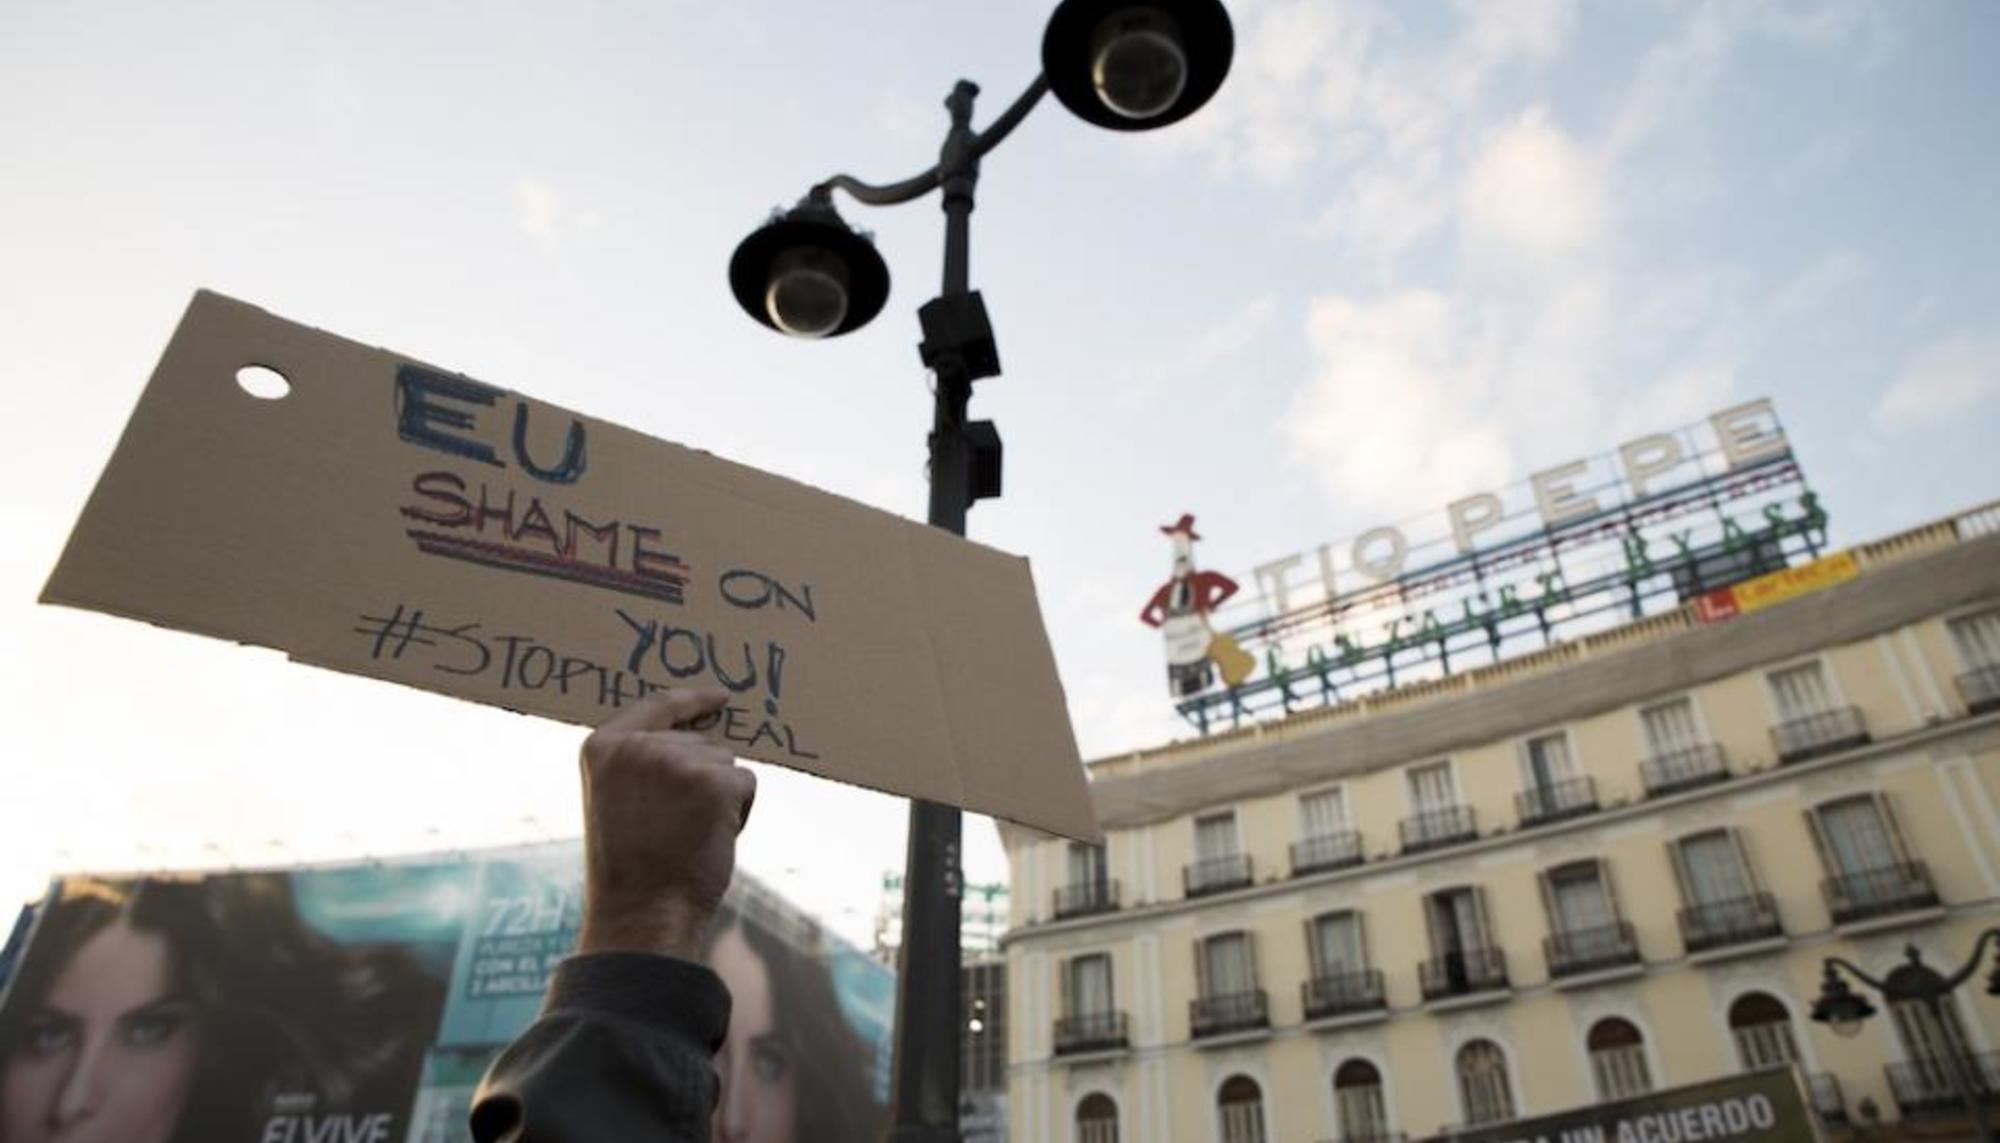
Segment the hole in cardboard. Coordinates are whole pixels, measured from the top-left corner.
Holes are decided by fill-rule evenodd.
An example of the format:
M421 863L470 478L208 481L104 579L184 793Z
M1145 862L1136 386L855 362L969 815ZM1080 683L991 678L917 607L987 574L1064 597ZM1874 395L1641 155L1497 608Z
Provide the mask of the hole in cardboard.
M275 369L261 365L246 365L236 372L236 381L244 392L254 397L267 400L276 400L285 397L290 391L291 385L287 378Z

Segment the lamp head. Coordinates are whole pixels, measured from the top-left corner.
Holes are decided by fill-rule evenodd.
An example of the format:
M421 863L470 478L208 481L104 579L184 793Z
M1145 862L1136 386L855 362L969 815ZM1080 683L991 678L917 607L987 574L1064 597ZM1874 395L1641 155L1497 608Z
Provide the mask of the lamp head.
M1863 996L1855 992L1830 964L1825 967L1821 992L1812 1008L1811 1019L1816 1022L1827 1024L1834 1033L1844 1038L1851 1038L1858 1035L1862 1022L1875 1012L1874 1006Z
M1088 122L1118 130L1143 130L1172 123L1194 112L1214 94L1227 74L1233 53L1233 28L1219 0L1062 0L1046 28L1043 46L1043 71L1053 93L1067 108Z
M849 227L826 198L810 195L791 210L775 212L770 220L739 244L728 267L731 287L740 305L754 320L791 337L814 338L838 336L866 324L879 312L888 297L888 269L869 238Z

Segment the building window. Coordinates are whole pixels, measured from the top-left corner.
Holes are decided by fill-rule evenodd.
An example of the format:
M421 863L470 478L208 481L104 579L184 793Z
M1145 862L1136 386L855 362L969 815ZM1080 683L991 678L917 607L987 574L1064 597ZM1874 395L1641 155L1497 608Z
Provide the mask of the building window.
M1567 736L1559 732L1529 739L1525 745L1523 762L1528 788L1544 791L1552 790L1574 777Z
M1955 1054L1964 1066L1978 1073L1980 1063L1974 1059L1955 1002L1948 996L1937 1010L1923 1000L1893 1001L1889 1006L1906 1062L1891 1068L1891 1085L1904 1108L1941 1104L1953 1099L1956 1091L1949 1054Z
M1683 939L1690 953L1751 941L1777 938L1783 932L1774 897L1760 889L1735 831L1719 829L1693 835L1669 846L1684 905L1679 916Z
M1110 1097L1098 1091L1087 1096L1077 1105L1076 1118L1076 1136L1078 1143L1119 1143L1117 1105Z
M1598 1021L1588 1033L1587 1044L1600 1100L1617 1100L1645 1094L1653 1089L1642 1037L1636 1026L1624 1019L1613 1017Z
M2000 667L2000 609L1952 619L1948 625L1952 640L1967 668Z
M1202 970L1198 988L1204 997L1234 996L1252 992L1256 987L1256 975L1249 933L1231 932L1210 937L1202 944L1198 967Z
M1782 1004L1768 994L1754 991L1736 1000L1729 1009L1728 1019L1742 1068L1747 1071L1787 1065L1799 1061L1799 1056L1789 1014Z
M1824 884L1828 905L1837 925L1906 910L1932 907L1939 903L1924 863L1911 859L1886 800L1879 794L1865 794L1828 803L1808 812L1807 818L1818 853L1829 876Z
M1491 939L1481 892L1474 887L1438 891L1425 898L1424 906L1432 957L1420 967L1420 984L1426 1001L1506 987L1508 982L1504 956Z
M1421 815L1454 807L1459 803L1449 760L1410 768L1406 773L1410 803L1414 814Z
M1255 1081L1246 1076L1236 1075L1225 1081L1218 1094L1218 1109L1221 1121L1223 1143L1266 1143L1266 1138L1260 1088Z
M1067 962L1064 983L1063 1007L1066 1014L1083 1017L1103 1015L1113 1011L1112 966L1109 954L1100 953L1075 957Z
M1315 976L1328 976L1361 971L1367 967L1367 963L1360 915L1350 911L1322 915L1310 921L1311 944L1310 950Z
M1334 1075L1335 1102L1343 1143L1359 1143L1389 1138L1386 1108L1380 1073L1372 1063L1361 1059L1351 1059L1341 1065Z
M1304 794L1300 799L1301 819L1304 837L1321 838L1337 835L1349 829L1343 788L1336 788Z
M1965 669L1957 678L1957 686L1970 714L1980 714L2000 708L2000 609L1952 619L1947 626Z
M1569 864L1547 872L1544 876L1545 891L1553 929L1562 934L1577 934L1604 929L1616 925L1617 915L1606 888L1598 861L1590 860Z
M1642 709L1641 716L1649 756L1655 758L1672 757L1697 748L1702 744L1691 698L1685 697Z
M1815 660L1769 673L1767 677L1776 702L1780 721L1785 722L1807 719L1831 710L1835 705L1820 663Z
M1504 1056L1497 1045L1487 1040L1475 1040L1463 1046L1457 1054L1456 1069L1467 1127L1510 1120L1516 1115Z
M1082 843L1071 842L1068 847L1067 857L1068 885L1075 887L1103 885L1107 878L1106 854L1104 847Z
M1195 823L1196 858L1199 863L1236 856L1239 850L1236 818L1234 812L1199 817Z

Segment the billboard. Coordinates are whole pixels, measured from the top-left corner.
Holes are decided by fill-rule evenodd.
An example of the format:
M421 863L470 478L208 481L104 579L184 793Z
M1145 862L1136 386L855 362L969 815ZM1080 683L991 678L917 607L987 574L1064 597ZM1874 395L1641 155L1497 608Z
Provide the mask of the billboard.
M1794 1070L1771 1069L1652 1093L1647 1095L1488 1127L1468 1129L1436 1137L1430 1143L1691 1143L1701 1140L1735 1143L1818 1143L1823 1137Z
M1537 473L1514 485L1465 497L1434 513L1257 565L1241 591L1236 579L1196 566L1192 516L1161 529L1173 544L1172 576L1157 588L1139 618L1162 632L1175 708L1203 733L1253 717L1339 703L1410 683L1433 680L1704 600L1706 619L1733 586L1732 607L1752 598L1763 605L1837 580L1844 570L1838 559L1818 564L1826 545L1827 512L1808 486L1771 403L1759 399L1714 413L1707 419Z
M65 877L54 885L0 991L0 1143L70 1139L93 1117L95 1137L147 1143L462 1143L471 1094L491 1060L537 1013L550 971L573 944L581 918L582 849L575 842L366 864L143 877ZM822 931L811 917L739 874L705 954L736 999L729 1036L716 1064L725 1084L715 1124L716 1138L756 1137L800 1143L876 1136L884 1125L893 989L891 971Z

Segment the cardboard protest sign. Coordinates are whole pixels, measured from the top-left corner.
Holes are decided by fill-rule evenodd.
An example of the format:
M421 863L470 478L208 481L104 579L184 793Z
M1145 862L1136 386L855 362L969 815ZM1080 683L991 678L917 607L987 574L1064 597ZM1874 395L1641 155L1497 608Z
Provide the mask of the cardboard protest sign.
M576 723L598 724L616 707L664 685L723 685L734 699L713 730L742 755L893 793L960 806L1083 840L1099 836L1027 562L849 500L284 320L205 291L193 299L70 538L42 599L284 650L295 659ZM275 369L291 386L279 399L252 397L236 380L246 365Z

